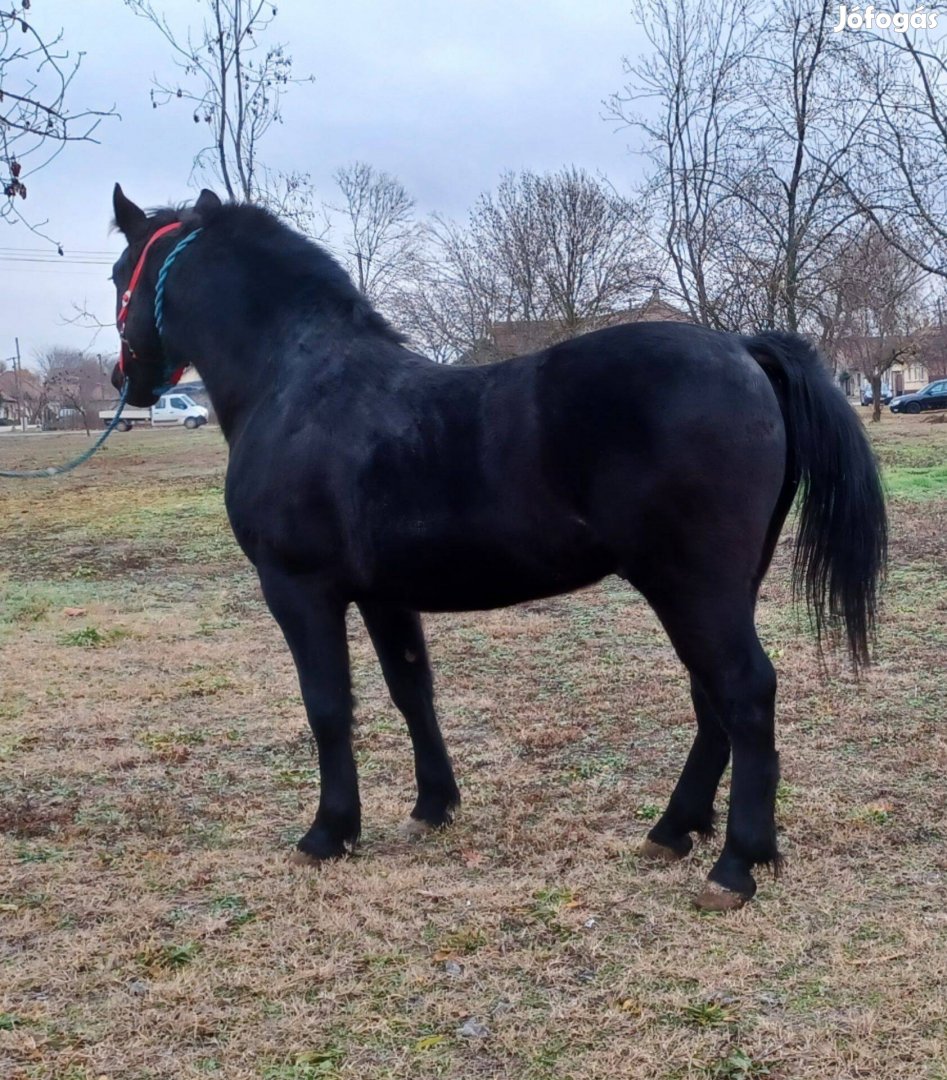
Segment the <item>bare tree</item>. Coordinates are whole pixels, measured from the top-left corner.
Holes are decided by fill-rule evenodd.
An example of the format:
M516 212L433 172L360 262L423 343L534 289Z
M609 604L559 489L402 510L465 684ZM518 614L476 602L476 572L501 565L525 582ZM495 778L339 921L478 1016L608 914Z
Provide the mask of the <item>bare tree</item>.
M102 118L114 114L111 110L72 110L69 104L70 86L81 64L82 54L73 56L63 46L61 33L49 34L37 28L30 0L12 0L0 14L0 174L4 201L0 202L0 218L21 221L40 235L45 222L30 222L23 215L20 205L28 196L27 180L62 152L67 144L77 142L95 142L94 133Z
M558 337L568 337L583 329L592 329L599 319L629 305L636 294L654 279L645 266L646 237L640 210L616 194L608 183L572 166L543 176L528 171L504 175L495 193L482 194L468 220L467 246L477 253L480 280L488 282L493 318L531 322L540 320L554 323Z
M629 81L610 101L612 113L641 132L653 165L648 188L664 220L664 245L675 271L679 293L694 317L707 324L727 328L778 326L802 330L812 315L822 268L835 235L860 213L845 196L836 179L855 147L868 112L864 103L846 91L859 46L832 33L838 6L806 0L781 0L773 7L750 0L702 0L685 5L675 0L638 0L638 18L648 18L652 54L625 66ZM647 102L651 113L635 114L631 106Z
M502 177L495 193L482 193L468 218L468 243L491 270L490 276L496 316L529 322L549 317L549 299L541 284L546 255L537 195L537 175L528 172L520 175L508 173Z
M894 364L919 357L917 328L922 321L923 297L923 273L912 259L905 255L900 246L892 245L882 231L871 222L850 237L834 268L835 289L841 297L839 307L845 314L836 347L848 365L858 370L868 381L872 389L873 421L881 419L882 382Z
M156 27L170 46L180 75L177 80L155 79L150 98L154 107L178 100L188 103L194 124L205 124L211 138L207 146L199 152L194 164L198 172L209 174L222 184L229 198L260 203L304 228L310 224L312 187L307 173L271 171L261 160L261 145L269 130L281 121L281 99L291 85L312 80L293 76L292 60L282 44L263 45L262 40L277 15L277 7L268 0L199 0L205 16L199 29L175 29L166 13L149 0L124 0L130 9Z
M463 227L435 216L423 228L421 254L413 263L411 273L400 291L398 324L422 350L439 362L486 363L498 359L500 355L491 339L492 323L501 309L500 287L494 262Z
M335 245L360 290L383 310L392 301L419 257L419 231L414 216L414 201L396 178L362 161L337 170L335 176L343 201L341 206L329 207L342 217L343 236Z
M850 36L833 34L832 29L838 18L838 5L808 0L782 0L763 44L762 63L755 66L755 103L752 118L755 134L738 196L762 235L764 249L772 252L777 290L771 298L769 324L799 331L818 297L823 268L834 251L833 241L859 216L834 179L849 167L869 115L863 103L849 93L852 66L859 62L860 52Z
M618 195L607 182L574 168L542 175L529 172L505 174L495 191L482 194L462 225L435 216L420 233L420 244L397 294L397 321L421 347L440 360L487 363L507 355L493 335L498 323L529 323L535 327L536 344L546 344L592 329L627 309L654 284L643 212Z
M869 35L873 45L858 67L859 89L870 106L870 119L860 134L855 167L836 171L836 181L843 187L857 209L870 218L888 241L926 272L947 278L947 41L927 31L922 35L909 27L902 33Z
M111 396L108 376L98 360L81 351L57 347L48 350L38 357L38 364L43 380L44 402L47 406L56 408L60 415L65 409L80 418L87 433L90 433L90 419L96 407Z
M612 313L631 299L651 279L645 264L645 233L642 209L617 195L607 183L573 167L539 177L524 176L524 191L534 200L541 239L540 278L552 312L563 328L571 333L594 327L599 319Z
M717 327L726 323L718 294L725 256L719 241L727 216L734 154L744 123L747 58L763 30L758 20L761 5L753 0L698 0L686 6L674 0L635 0L632 11L652 47L650 53L635 60L623 59L627 84L606 103L613 118L639 131L644 139L643 149L653 166L644 190L648 200L662 218L663 245L672 266L678 296L694 320Z

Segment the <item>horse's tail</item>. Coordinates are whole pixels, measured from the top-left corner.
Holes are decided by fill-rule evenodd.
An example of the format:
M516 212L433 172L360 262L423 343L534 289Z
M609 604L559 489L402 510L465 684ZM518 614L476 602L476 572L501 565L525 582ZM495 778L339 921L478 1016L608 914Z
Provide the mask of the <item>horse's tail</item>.
M742 340L745 346L764 369L777 391L787 431L787 483L801 486L802 493L794 562L794 592L804 594L820 640L827 629L832 637L843 622L854 666L867 664L887 551L887 524L884 497L878 466L862 425L844 396L833 384L819 352L797 334L768 332Z

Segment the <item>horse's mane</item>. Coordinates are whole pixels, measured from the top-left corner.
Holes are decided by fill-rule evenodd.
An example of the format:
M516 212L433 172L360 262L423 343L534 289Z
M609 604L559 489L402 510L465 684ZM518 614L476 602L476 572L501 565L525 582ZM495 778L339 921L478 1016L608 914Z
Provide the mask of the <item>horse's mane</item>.
M213 226L238 243L243 241L283 261L288 260L292 263L294 276L305 280L312 295L324 305L333 308L358 326L375 332L396 343L402 343L407 339L392 327L353 283L349 275L333 256L317 243L284 223L271 212L261 207L245 203L226 203L208 217L197 214L191 206L157 208L149 212L149 220L160 226L176 221L189 225Z

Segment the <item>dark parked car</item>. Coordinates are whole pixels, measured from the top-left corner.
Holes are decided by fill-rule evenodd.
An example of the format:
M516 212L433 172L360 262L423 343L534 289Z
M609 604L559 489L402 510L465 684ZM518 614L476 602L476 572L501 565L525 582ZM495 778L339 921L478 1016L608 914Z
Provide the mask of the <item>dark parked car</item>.
M947 379L935 381L917 392L900 396L891 401L890 408L893 413L905 413L916 414L922 411L937 409L947 409Z
M870 385L864 388L861 393L861 405L866 406L873 404L873 392ZM881 396L882 404L888 404L892 401L893 395L890 387L886 384L882 384L881 391Z

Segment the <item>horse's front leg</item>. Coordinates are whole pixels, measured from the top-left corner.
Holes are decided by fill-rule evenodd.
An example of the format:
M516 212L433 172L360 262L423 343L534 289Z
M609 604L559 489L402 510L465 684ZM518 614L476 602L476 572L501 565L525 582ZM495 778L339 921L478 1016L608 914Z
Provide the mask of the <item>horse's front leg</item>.
M417 802L411 813L412 823L437 828L449 823L460 798L450 762L439 728L433 702L433 681L420 618L416 612L395 606L362 601L359 607L379 659L392 700L405 718L413 745L418 796Z
M351 742L352 706L345 620L346 604L304 575L293 575L272 564L258 567L263 594L288 643L296 665L303 700L318 749L321 793L315 821L298 844L297 861L308 862L342 856L358 839L360 828L360 807L357 774Z

